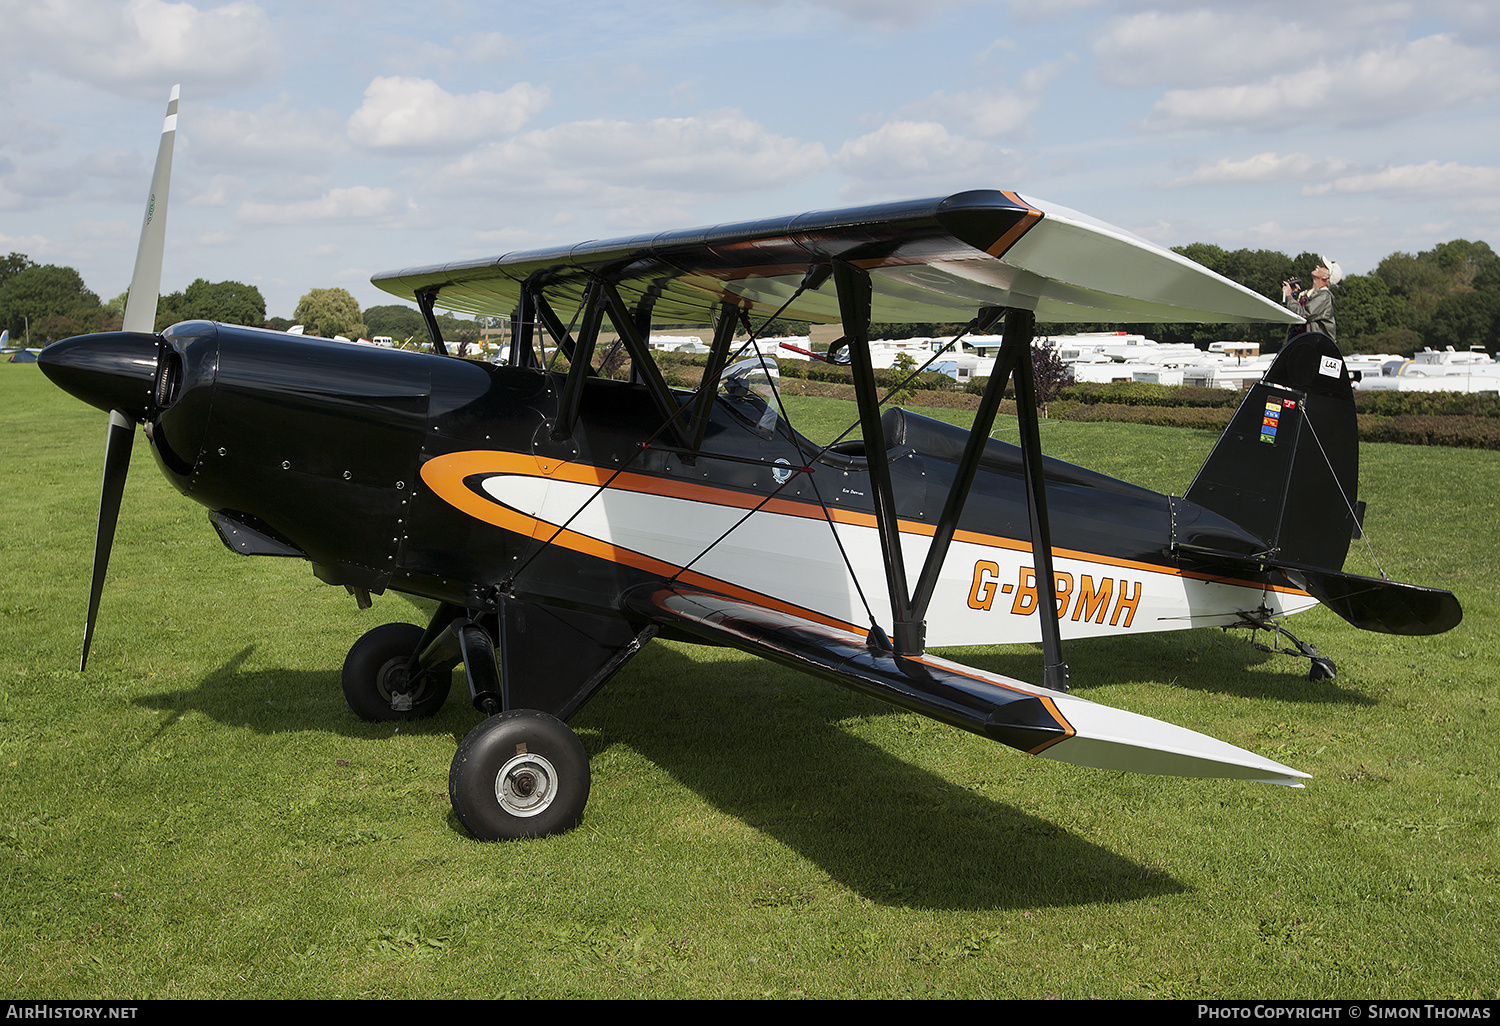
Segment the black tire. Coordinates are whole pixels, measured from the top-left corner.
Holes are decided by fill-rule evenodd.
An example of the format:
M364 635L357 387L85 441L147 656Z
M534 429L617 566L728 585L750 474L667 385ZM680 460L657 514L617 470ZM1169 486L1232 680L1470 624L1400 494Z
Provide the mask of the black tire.
M1332 680L1336 678L1336 667L1332 660L1326 657L1313 657L1311 663L1308 679L1312 681L1325 680Z
M433 716L439 711L447 697L452 683L452 668L433 668L413 682L407 680L406 666L425 633L422 628L406 623L392 623L375 628L363 635L349 651L342 670L342 686L349 708L366 721L408 720Z
M453 758L449 781L450 801L460 823L478 840L490 841L540 837L567 831L580 821L591 789L588 755L577 735L557 717L535 710L515 710L487 718L466 736Z

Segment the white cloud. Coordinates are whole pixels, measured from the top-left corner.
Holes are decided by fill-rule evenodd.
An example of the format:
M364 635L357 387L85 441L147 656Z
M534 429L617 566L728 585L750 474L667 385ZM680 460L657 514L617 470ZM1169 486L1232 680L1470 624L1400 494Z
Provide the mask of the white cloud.
M446 47L430 42L422 44L418 49L418 59L424 63L444 67L457 63L490 63L509 58L517 52L517 46L508 37L498 32L480 32L469 34L460 34L453 37L451 46Z
M1236 127L1271 128L1310 123L1369 125L1386 123L1424 112L1462 105L1500 93L1500 79L1487 52L1457 43L1451 36L1439 35L1331 61L1250 83L1168 91L1145 120L1145 127L1157 130Z
M1485 196L1459 201L1454 204L1454 210L1461 213L1474 214L1489 214L1500 213L1500 196ZM1490 234L1493 238L1494 227L1491 227L1482 234Z
M41 153L56 147L58 143L67 137L59 125L33 117L11 105L8 109L0 109L0 138L6 151L17 154ZM5 67L3 73L8 74L14 73L15 67Z
M144 200L144 183L149 182L149 174L138 152L126 150L107 150L83 154L66 165L46 165L26 161L18 165L0 157L0 207L12 207L86 198L113 200L135 198L136 203Z
M6 3L0 13L0 52L10 64L45 68L99 87L143 97L158 96L165 102L167 88L182 81L198 96L217 94L261 81L276 67L278 47L264 12L253 2L235 2L203 10L190 3L173 3L162 0L37 0L29 3Z
M198 191L186 197L187 202L196 206L221 207L230 205L246 191L246 184L244 179L237 176L218 174L211 177L206 185L200 185Z
M36 259L37 255L50 252L54 241L46 236L36 234L28 235L8 235L0 232L0 248L8 252L23 252Z
M978 136L991 137L1013 134L1025 128L1029 117L1039 105L1040 97L1004 90L977 90L950 95L939 93L919 102L902 107L890 124L901 126L928 124L961 126ZM900 127L896 132L910 132L910 127Z
M1304 181L1312 178L1325 178L1345 172L1351 167L1350 162L1335 158L1316 158L1306 154L1298 153L1281 155L1273 152L1265 152L1240 160L1222 159L1212 164L1196 169L1189 174L1165 183L1168 187L1214 185L1257 184Z
M1289 227L1273 220L1243 229L1226 229L1216 233L1216 238L1231 245L1257 245L1289 252L1302 247L1329 252L1330 258L1339 259L1339 254L1331 249L1331 244L1344 241L1363 242L1379 227L1378 219L1371 217L1342 219L1336 222L1297 224Z
M925 0L921 3L913 3L908 0L796 0L792 7L815 7L832 12L853 23L871 25L883 31L894 32L932 18L948 10L977 4L981 0ZM727 0L736 3L767 8L782 7L786 0Z
M238 216L241 221L256 223L296 224L312 221L342 220L357 221L385 220L394 215L413 209L410 203L403 205L394 190L382 187L354 186L346 188L333 188L317 198L283 203L266 203L246 201L239 207Z
M1450 162L1441 164L1435 160L1419 165L1392 166L1375 172L1343 176L1329 182L1303 188L1304 195L1318 195L1379 192L1401 193L1411 196L1455 195L1489 195L1500 191L1500 167L1472 167Z
M1183 236L1183 228L1177 223L1168 221L1164 219L1159 219L1149 224L1139 225L1129 230L1134 234L1163 246L1170 246L1175 244L1175 240Z
M1030 116L1040 106L1044 89L1074 58L1069 56L1026 70L1017 88L977 89L950 95L940 92L899 109L893 122L936 122L957 127L975 136L992 137L1014 134L1025 129Z
M458 149L478 142L513 134L549 102L549 90L521 82L500 93L485 91L453 96L431 80L408 77L376 77L366 90L364 104L348 119L348 137L357 144L376 148L399 149Z
M237 110L216 107L194 108L180 125L191 142L191 157L196 162L211 166L228 165L239 169L246 166L275 167L293 164L305 166L309 160L325 160L347 150L338 115L329 110L298 111L282 101L253 111Z
M1310 55L1326 53L1336 38L1327 30L1281 19L1257 9L1242 13L1234 10L1197 8L1183 11L1150 11L1112 20L1093 41L1096 74L1105 83L1118 86L1140 86L1190 82L1201 85L1223 85L1243 81L1248 69L1262 74L1304 66Z
M948 167L972 166L977 163L977 149L961 138L951 134L943 124L933 121L894 120L863 136L846 142L834 156L835 166L845 173L868 179L881 178L902 178L914 175L929 175Z
M518 251L540 247L551 241L551 237L529 229L511 228L477 230L471 234L471 240L496 251L505 252Z
M846 199L880 199L994 186L997 181L1014 179L1021 160L1015 153L987 143L952 134L943 124L931 121L892 120L872 132L845 143L833 157L833 166L847 177L839 195Z
M561 197L580 204L618 206L654 192L671 192L685 198L769 189L804 179L823 170L829 160L822 146L771 133L736 110L723 110L692 117L633 122L600 119L572 122L526 133L480 149L442 169L432 186L447 192L486 191Z

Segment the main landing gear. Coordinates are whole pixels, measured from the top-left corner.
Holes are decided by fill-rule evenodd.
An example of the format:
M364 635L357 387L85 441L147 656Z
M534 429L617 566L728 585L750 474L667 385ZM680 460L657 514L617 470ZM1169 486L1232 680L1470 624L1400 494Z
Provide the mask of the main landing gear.
M350 708L363 719L379 721L430 717L439 711L450 689L453 670L460 661L465 665L474 707L487 715L460 743L449 771L449 795L456 818L476 839L487 841L540 837L568 831L581 820L591 783L588 755L580 739L564 722L655 633L653 627L638 630L621 621L502 599L498 612L481 612L444 604L425 630L410 624L388 624L369 631L353 646L343 666L343 689Z
M576 734L559 719L538 710L517 710L492 716L480 723L464 739L453 758L449 778L450 801L458 819L471 834L482 841L538 837L568 831L580 821L591 788L588 755Z
M422 629L411 624L393 623L377 627L363 635L349 651L342 672L342 687L349 708L366 721L409 720L433 716L440 710L451 688L453 664L434 667L426 672L412 673L410 667L413 653L423 636Z

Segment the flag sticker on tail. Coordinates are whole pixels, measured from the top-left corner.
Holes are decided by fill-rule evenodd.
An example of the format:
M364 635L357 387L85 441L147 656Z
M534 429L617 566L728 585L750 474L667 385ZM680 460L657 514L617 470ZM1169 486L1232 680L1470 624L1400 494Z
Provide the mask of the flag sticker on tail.
M1261 442L1275 444L1281 408L1279 402L1275 400L1271 400L1266 403L1262 419L1260 438Z
M1278 400L1273 398L1266 402L1262 417L1260 437L1261 442L1275 445L1281 416L1283 409L1291 410L1296 408L1296 401L1284 399Z

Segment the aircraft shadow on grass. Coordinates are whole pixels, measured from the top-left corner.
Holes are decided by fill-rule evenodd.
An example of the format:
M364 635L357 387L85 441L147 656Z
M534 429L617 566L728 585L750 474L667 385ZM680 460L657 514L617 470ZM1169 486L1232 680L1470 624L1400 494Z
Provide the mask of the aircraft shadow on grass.
M1039 908L1102 901L1127 901L1184 891L1171 875L1110 851L1066 828L917 766L851 733L842 722L903 714L878 701L749 660L701 664L673 646L652 645L573 721L593 758L622 743L665 770L711 806L782 843L822 869L836 882L879 904L918 908ZM393 725L362 722L344 707L335 672L246 668L255 646L246 646L190 689L141 696L136 703L167 713L158 729L165 730L191 710L228 726L269 734L315 729L369 741L389 735ZM475 714L466 708L460 675L448 704L436 718L400 723L402 733L463 735ZM1007 753L995 752L995 774L1007 776L1039 771ZM913 716L913 729L952 741L953 730ZM748 731L743 717L724 717L723 709L757 708L761 716Z
M1330 679L1310 680L1299 659L1278 659L1276 653L1256 648L1246 636L1207 629L1128 638L1078 639L1070 644L1069 659L1076 672L1074 689L1085 696L1092 689L1158 680L1174 688L1253 699L1272 699L1311 704L1377 704L1368 696ZM1035 676L1040 654L1031 645L962 649L952 658L989 672L1025 679ZM1275 673L1246 673L1249 667L1268 665ZM1257 635L1266 646L1274 640L1263 632Z

